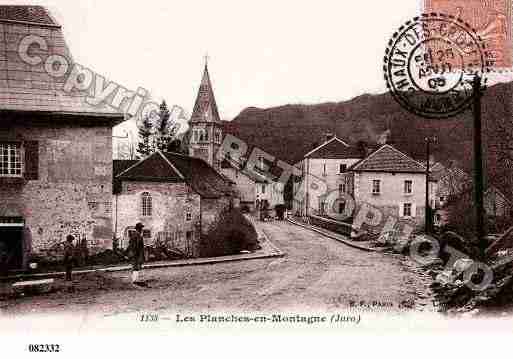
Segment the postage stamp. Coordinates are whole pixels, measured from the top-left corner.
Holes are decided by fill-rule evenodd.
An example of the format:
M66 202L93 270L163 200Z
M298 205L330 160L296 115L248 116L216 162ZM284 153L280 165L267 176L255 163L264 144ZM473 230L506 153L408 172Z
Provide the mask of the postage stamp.
M454 116L467 108L472 100L472 82L476 74L486 77L489 64L489 55L484 44L471 26L462 20L450 15L438 13L429 13L415 18L402 25L389 42L385 55L383 69L387 86L394 97L402 106L411 112L426 118L444 118Z
M485 44L491 60L493 63L491 69L495 71L507 70L511 70L513 65L512 18L513 4L511 0L424 0L424 13L442 13L462 19L472 27Z

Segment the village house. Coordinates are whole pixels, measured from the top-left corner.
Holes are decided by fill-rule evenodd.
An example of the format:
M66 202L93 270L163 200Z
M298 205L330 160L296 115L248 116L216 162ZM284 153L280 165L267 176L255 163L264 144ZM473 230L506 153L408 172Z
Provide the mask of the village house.
M37 6L0 6L0 144L0 241L9 253L9 269L25 269L32 255L51 256L70 233L86 244L91 252L112 246L112 137L112 127L123 121L123 115L108 108L88 105L82 93L63 91L63 78L55 78L46 73L43 65L32 66L22 61L17 51L20 39L28 35L41 36L49 44L48 49L38 48L38 55L44 58L54 54L65 56L72 64L72 58L64 39L61 27L44 8Z
M240 207L252 211L256 210L263 201L267 201L268 209L273 209L278 205L284 205L284 185L278 181L278 177L269 172L264 172L263 165L257 165L251 170L247 168L247 161L244 163L239 163L228 158L221 162L221 173L234 182L237 190L237 194L240 200Z
M362 159L363 155L360 149L349 145L337 137L331 134L327 134L324 142L306 154L302 160L294 165L301 171L300 180L294 182L294 194L302 194L294 197L293 204L293 212L298 215L305 216L310 214L321 215L327 211L324 195L326 193L318 193L311 190L312 182L316 180L320 181L327 186L326 192L337 191L345 193L349 190L348 177L345 175L350 167ZM343 211L343 207L332 210L338 211Z
M436 181L435 202L435 208L443 208L450 198L458 196L472 187L472 179L470 175L463 170L452 160L451 163L445 166L439 162L434 163L430 169L432 181Z
M362 160L350 167L345 176L349 195L353 197L357 206L365 203L382 210L384 214L415 222L417 226L423 226L425 218L426 168L422 164L390 145L385 144ZM433 202L433 193L430 198L430 202Z
M120 242L120 247L124 248L128 246L131 231L135 230L135 224L140 221L145 225L143 235L148 245L158 240L167 243L168 247L179 251L189 257L198 257L200 253L200 240L215 226L220 215L234 206L232 182L217 172L203 160L182 154L157 151L141 161L130 161L118 160L114 162L114 168L113 231Z

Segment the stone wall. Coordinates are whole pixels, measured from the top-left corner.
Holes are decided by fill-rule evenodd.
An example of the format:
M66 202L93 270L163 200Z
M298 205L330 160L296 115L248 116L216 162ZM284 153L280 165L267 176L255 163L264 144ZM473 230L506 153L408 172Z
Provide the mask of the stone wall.
M172 246L191 256L198 256L200 211L200 196L196 193L191 191L187 183L134 182L124 181L122 185L122 190L120 194L114 195L113 224L116 237L120 239L121 247L126 248L129 240L128 231L133 228L137 222L141 222L145 225L144 229L150 231L150 236L144 239L147 244L153 242L158 238L170 240ZM152 199L152 216L143 216L142 209L142 196L143 192L148 192ZM187 232L192 232L192 238L187 239ZM189 212L191 217L186 217Z
M68 234L73 234L79 239L86 239L91 253L111 246L112 234L111 200L112 186L112 150L111 129L107 127L41 126L36 127L22 126L13 126L0 132L0 139L8 133L9 138L14 138L18 141L37 141L38 155L38 178L20 183L0 186L0 202L4 212L10 213L14 207L23 217L25 222L24 241L27 247L27 251L42 254L64 240Z

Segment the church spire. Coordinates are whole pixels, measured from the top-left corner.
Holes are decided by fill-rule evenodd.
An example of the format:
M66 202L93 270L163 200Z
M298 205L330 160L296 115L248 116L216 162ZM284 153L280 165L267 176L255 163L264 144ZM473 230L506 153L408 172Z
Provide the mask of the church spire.
M221 122L219 115L208 70L208 54L205 57L205 63L203 76L200 85L196 100L191 118L191 122Z

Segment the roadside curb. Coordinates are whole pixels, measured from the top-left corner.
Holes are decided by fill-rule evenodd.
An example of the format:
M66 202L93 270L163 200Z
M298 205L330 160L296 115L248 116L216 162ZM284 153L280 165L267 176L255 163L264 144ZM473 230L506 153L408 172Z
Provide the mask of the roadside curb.
M381 253L383 252L383 250L362 246L341 238L337 234L327 233L330 231L322 229L322 230L310 225L303 224L289 218L287 218L287 221L292 224L305 228L323 235L327 237L338 241L348 246L361 250L368 252Z
M220 263L242 261L256 259L262 259L278 257L283 257L285 254L270 241L268 240L266 235L264 234L266 239L265 242L269 248L268 250L262 249L265 253L257 254L258 253L240 254L225 256L205 258L189 259L143 264L143 269L154 269L170 267L180 267L198 265L218 264ZM52 278L65 276L65 272L60 272L41 273L27 274L22 274L4 277L0 277L0 282L15 280L37 278ZM73 275L81 274L85 274L103 272L113 272L128 271L132 269L132 265L122 265L118 266L106 267L82 270L74 270Z

